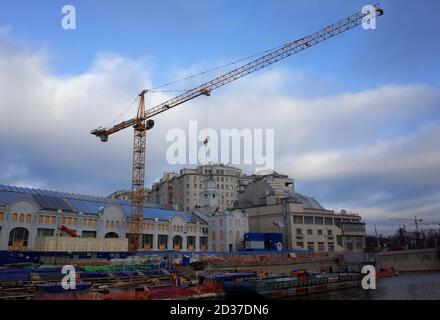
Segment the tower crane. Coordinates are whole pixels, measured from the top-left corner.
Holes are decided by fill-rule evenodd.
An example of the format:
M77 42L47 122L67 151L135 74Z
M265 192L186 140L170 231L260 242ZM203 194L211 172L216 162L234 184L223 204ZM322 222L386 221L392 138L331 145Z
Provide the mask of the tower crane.
M269 52L254 60L183 93L171 99L149 109L145 109L145 94L149 91L144 89L139 94L139 102L136 117L107 128L92 129L91 134L99 137L102 142L108 141L108 136L129 127L134 127L134 133L132 176L131 209L129 241L129 251L136 251L140 248L142 236L143 216L145 197L144 189L145 167L146 132L154 127L154 121L150 118L202 95L208 96L216 89L274 63L307 49L356 27L362 24L364 20L370 19L372 15L377 18L385 13L377 3L373 12L360 12L356 13L303 38L288 43Z
M419 232L419 226L423 220L424 219L419 219L415 216L414 215L414 219L408 218L391 218L388 220L395 221L409 221L414 222L416 230L416 233L418 236Z

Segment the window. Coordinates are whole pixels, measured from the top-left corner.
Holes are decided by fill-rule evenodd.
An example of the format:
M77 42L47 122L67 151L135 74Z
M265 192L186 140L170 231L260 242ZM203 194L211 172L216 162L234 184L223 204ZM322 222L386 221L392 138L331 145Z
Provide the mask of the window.
M214 230L211 234L211 238L213 242L214 241L216 240L216 234Z
M31 223L32 217L30 214L27 214L26 217L26 221L27 223Z
M177 235L173 237L173 250L181 250L182 248L182 236L178 235Z
M225 232L221 231L219 233L219 240L224 240L224 233Z
M325 250L324 242L318 242L318 252L324 252Z
M107 232L109 233L105 234L105 238L119 238L118 234L117 234L114 232Z
M297 236L298 235L302 235L302 229L296 229Z
M13 213L12 218L12 222L17 222L18 218L18 214L17 213Z
M153 235L151 234L143 234L143 244L144 250L151 250L153 247Z
M307 248L313 250L314 250L314 242L308 242L307 244Z
M20 228L15 228L10 231L8 246L10 246L17 250L24 249L27 247L29 235L29 231L27 229L19 227Z
M96 231L84 231L86 230L82 231L82 237L85 238L96 238Z
M308 229L307 231L307 235L313 235L313 230L312 229Z
M200 237L200 250L207 250L208 246L208 237Z
M323 235L323 230L322 229L318 229L318 235Z
M158 235L158 240L159 250L166 250L168 247L168 235Z
M293 216L294 223L297 224L302 224L303 222L303 217L301 216Z
M38 228L37 233L37 237L50 237L54 236L54 229L48 229L42 228Z
M329 242L328 245L328 251L330 252L334 252L334 243L333 242Z
M328 225L333 225L333 219L331 218L325 218L325 224Z
M0 212L0 221L3 221L4 217L4 212Z
M24 223L25 219L25 215L24 214L20 214L19 217L19 221L20 223Z
M321 217L315 217L315 224L319 225L323 225L323 218Z
M196 249L195 246L196 246L195 241L196 241L196 237L194 236L188 236L187 239L187 248L188 250L192 250Z
M307 224L313 224L313 217L306 217L308 216L304 217L304 223Z
M296 246L302 248L304 247L304 243L302 242L296 242Z
M343 247L343 242L342 237L341 235L337 235L337 242L338 246Z
M236 231L236 241L240 241L241 240L241 236L240 231Z
M330 237L332 234L332 230L327 230L327 233Z

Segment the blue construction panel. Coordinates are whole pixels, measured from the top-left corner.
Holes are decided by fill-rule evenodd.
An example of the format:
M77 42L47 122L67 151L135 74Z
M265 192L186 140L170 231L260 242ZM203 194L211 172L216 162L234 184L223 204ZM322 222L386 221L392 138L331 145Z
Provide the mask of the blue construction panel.
M244 240L247 241L264 241L265 239L265 234L263 233L245 233Z

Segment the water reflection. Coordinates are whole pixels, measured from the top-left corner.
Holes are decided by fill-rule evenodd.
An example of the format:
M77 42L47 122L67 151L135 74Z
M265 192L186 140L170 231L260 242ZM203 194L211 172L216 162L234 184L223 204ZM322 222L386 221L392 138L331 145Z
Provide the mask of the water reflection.
M320 300L440 300L440 272L434 272L432 273L412 273L402 274L396 277L377 279L377 290L365 290L356 288L317 294L300 297L296 297L291 299Z

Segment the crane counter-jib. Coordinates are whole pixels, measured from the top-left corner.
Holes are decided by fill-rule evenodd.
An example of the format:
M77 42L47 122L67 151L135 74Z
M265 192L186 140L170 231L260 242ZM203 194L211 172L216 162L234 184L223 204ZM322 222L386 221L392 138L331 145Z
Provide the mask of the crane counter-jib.
M342 33L351 29L361 24L365 18L370 17L370 13L366 12L359 12L326 27L310 35L288 43L254 60L231 71L183 93L169 100L147 110L141 118L134 118L120 123L108 128L101 128L90 131L91 133L101 138L102 141L107 141L107 136L134 125L140 120L145 120L202 95L209 95L211 91L263 68L276 62L284 59ZM375 6L375 17L382 16L384 12L377 3ZM149 92L145 89L142 93Z

